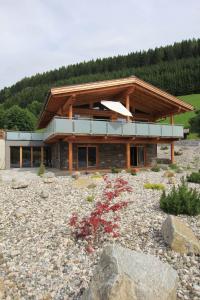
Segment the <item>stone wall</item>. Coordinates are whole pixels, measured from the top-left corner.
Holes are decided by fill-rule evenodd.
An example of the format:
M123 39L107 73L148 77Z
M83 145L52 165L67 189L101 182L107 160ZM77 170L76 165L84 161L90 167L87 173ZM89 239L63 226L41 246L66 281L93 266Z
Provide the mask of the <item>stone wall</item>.
M94 146L97 146L97 157L99 161L99 165L98 168L102 169L106 168L108 169L113 167L120 168L126 168L126 144L94 144ZM60 142L52 145L52 166L55 168L68 169L68 142ZM147 152L146 155L147 165L152 165L155 163L157 155L157 144L147 144L146 148ZM78 168L77 163L77 149L80 144L73 144L73 168L76 169Z
M156 164L157 154L157 144L147 144L146 147L146 164L147 166L151 166L155 164Z
M100 144L99 147L99 168L110 168L114 167L119 168L125 168L126 166L126 148L125 144Z

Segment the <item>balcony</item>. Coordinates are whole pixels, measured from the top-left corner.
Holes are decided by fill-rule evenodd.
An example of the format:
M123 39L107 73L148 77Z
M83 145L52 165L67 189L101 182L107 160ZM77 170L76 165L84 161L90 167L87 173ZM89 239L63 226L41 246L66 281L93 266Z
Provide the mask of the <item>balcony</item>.
M30 132L14 131L7 131L6 134L6 140L15 141L43 141L44 138L44 134L39 132Z
M172 138L183 138L183 126L179 125L165 125L157 123L131 122L124 122L116 121L114 122L102 120L84 119L71 119L56 117L49 123L44 133L44 140L46 140L52 136L59 135L77 135L100 136L109 136L132 137L130 136L153 138L151 137Z

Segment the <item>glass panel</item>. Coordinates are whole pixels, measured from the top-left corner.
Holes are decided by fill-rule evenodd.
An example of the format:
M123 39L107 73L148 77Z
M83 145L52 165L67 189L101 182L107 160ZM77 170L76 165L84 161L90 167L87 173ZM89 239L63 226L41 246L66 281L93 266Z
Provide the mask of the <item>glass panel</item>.
M81 168L86 168L87 166L87 148L85 147L78 147L78 167Z
M33 167L38 167L40 166L41 158L41 148L39 147L33 147Z
M88 147L88 167L92 167L96 166L96 147Z
M31 167L31 147L22 147L22 167Z
M51 152L51 148L49 147L44 147L44 165L47 167L52 167Z
M10 147L10 164L11 168L19 168L20 166L20 147Z
M131 160L130 158L131 162L131 166L137 166L137 147L131 147L130 150L131 156Z
M138 165L140 166L144 166L144 147L143 146L139 146L138 149Z

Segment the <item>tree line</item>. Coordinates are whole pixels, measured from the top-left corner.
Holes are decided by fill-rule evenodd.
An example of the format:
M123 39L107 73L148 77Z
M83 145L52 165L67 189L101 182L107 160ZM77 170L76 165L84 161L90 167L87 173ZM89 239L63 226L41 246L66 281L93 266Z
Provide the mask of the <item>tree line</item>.
M11 87L5 88L0 91L0 127L7 127L4 116L14 105L18 106L20 109L28 111L33 117L37 118L41 109L48 91L51 87L74 84L83 83L108 79L122 78L128 76L135 75L142 79L175 95L181 95L200 92L200 39L193 39L184 41L167 46L144 51L134 52L127 55L121 55L102 59L92 60L88 62L83 62L40 74L27 78L22 79Z

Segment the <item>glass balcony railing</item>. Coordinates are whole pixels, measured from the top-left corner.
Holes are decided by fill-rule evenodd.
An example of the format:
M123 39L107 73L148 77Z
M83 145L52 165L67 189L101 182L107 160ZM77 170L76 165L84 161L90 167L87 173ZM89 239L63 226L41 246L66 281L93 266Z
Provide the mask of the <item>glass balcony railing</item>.
M110 136L122 136L129 137L127 136L150 137L175 138L183 138L183 126L179 125L165 125L157 123L130 122L124 122L116 121L114 122L102 120L84 119L71 119L55 117L48 125L44 132L31 132L11 131L7 131L6 136L6 140L21 141L41 141L46 140L53 135L77 135Z
M152 137L175 138L183 138L183 126L179 125L170 125L155 123L131 122L124 122L116 121L114 122L102 120L84 119L69 119L65 118L55 117L49 124L46 129L44 133L44 140L48 139L52 135L61 134L71 135L92 135L99 136L97 135L118 136L131 136Z

